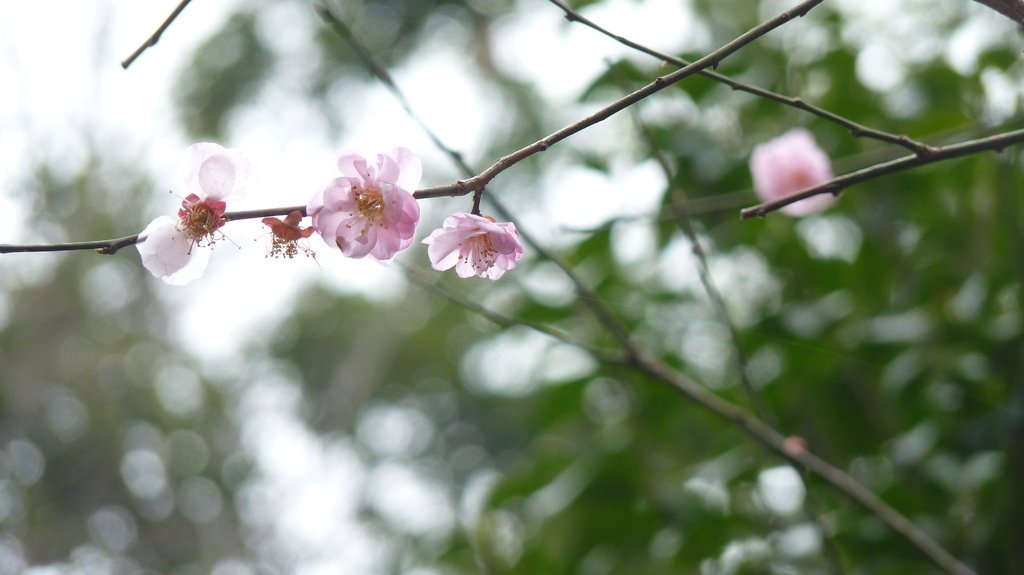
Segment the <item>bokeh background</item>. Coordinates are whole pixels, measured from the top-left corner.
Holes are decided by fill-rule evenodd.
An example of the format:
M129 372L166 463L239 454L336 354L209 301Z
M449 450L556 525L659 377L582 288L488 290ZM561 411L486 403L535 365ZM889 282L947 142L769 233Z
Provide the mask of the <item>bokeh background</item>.
M932 574L939 570L873 516L814 478L804 478L735 428L644 376L522 325L498 326L457 304L461 300L559 330L588 345L615 347L556 265L532 252L501 281L465 280L432 271L418 243L390 264L348 260L313 238L317 259L267 260L267 232L254 222L227 227L206 276L184 288L169 287L147 273L133 248L119 252L0 255L0 573L332 574L337 573L702 573L867 573ZM756 387L784 432L850 473L981 573L1024 573L1024 341L1021 280L1024 267L1021 149L935 164L854 187L823 215L739 221L738 209L756 203L746 162L753 146L799 125L812 131L841 173L906 154L804 113L695 76L505 172L489 187L524 229L575 270L643 347L731 402L753 409L741 387L730 330L702 287L692 243L681 230L677 207L690 213ZM307 1L194 1L158 43L125 71L119 65L175 7L176 1L0 4L0 202L3 244L70 241L125 236L176 207L180 154L193 141L215 141L245 150L256 168L242 208L300 205L334 176L337 150L379 151L406 145L425 160L424 187L462 177ZM478 170L671 69L582 27L542 0L347 0L327 4L391 72L421 118ZM940 145L1021 127L1021 37L1013 22L969 0L830 0L723 62L718 71L805 100L871 126ZM777 0L602 0L574 2L588 17L638 42L693 60L795 3ZM423 201L423 237L450 212L470 209L466 198Z

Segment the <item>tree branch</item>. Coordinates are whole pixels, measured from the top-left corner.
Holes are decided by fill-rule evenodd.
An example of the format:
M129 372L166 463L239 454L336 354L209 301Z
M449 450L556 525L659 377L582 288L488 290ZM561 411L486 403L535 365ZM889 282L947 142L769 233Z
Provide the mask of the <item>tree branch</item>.
M936 564L952 575L977 575L968 567L959 561L926 534L849 475L804 449L793 449L782 434L766 423L708 391L695 382L658 359L648 356L631 341L628 329L618 320L570 267L545 249L528 233L520 227L520 236L542 258L551 261L560 268L574 285L579 301L588 308L600 324L611 333L626 355L619 363L633 366L654 379L668 385L711 412L739 427L754 439L788 460L820 478L879 518ZM378 75L377 70L384 70L361 45L357 49L369 69L389 87L412 118L429 134L434 134L423 120L412 110L400 88L391 80L389 74ZM439 148L445 153L467 174L474 173L461 157L438 138L432 136ZM487 197L504 220L513 220L512 215L489 193ZM502 326L506 318L493 318L490 313L481 314ZM359 44L353 34L342 35L351 44ZM466 302L459 298L452 300L461 305ZM471 178L454 185L465 185ZM549 335L561 335L542 330ZM331 13L321 10L321 15Z
M501 327L522 326L549 336L564 343L581 349L600 361L616 363L622 363L626 358L620 350L607 349L572 338L569 334L544 324L508 316L487 308L479 303L452 290L437 281L438 274L432 274L434 280L428 280L421 277L422 273L399 263L411 281L436 293L450 302Z
M997 11L1006 16L1018 24L1024 27L1024 0L974 0L977 2L985 5Z
M128 58L121 62L122 69L126 69L148 48L156 45L163 34L191 1L192 0L182 0L172 12L150 37L131 54Z
M404 94L387 71L341 20L326 7L318 6L317 11L355 51L371 73L379 79L393 94L413 121L417 123L433 142L465 175L470 176L475 172L465 161L462 155L447 146L413 109ZM526 230L519 227L520 236L540 258L549 260L561 269L574 285L580 300L614 336L621 345L629 342L628 330L618 322L604 307L581 279L562 261L547 250ZM511 222L515 219L503 205L491 195L487 195L487 199L501 217ZM477 189L466 188L466 192L455 194L439 194L442 195L462 195L471 191L474 192L474 209L479 207L481 187ZM430 190L420 190L413 195L419 199L436 196L425 194ZM460 181L453 185L458 186L465 181Z
M346 24L325 5L318 4L313 7L321 19L328 23L343 40L350 45L364 65L392 94L406 113L424 132L436 147L451 158L468 177L474 173L465 162L463 156L458 152L447 146L435 132L421 119L412 107L405 95L397 85L388 70L376 60L365 45L360 41Z
M725 300L712 276L707 253L702 244L693 219L686 206L686 196L681 190L673 189L674 171L668 159L657 150L650 130L640 117L636 108L632 108L634 122L662 171L666 181L666 193L669 198L678 226L691 243L691 250L697 260L699 278L719 320L727 329L731 346L733 362L741 384L757 417L776 429L781 429L778 419L767 401L751 380L746 356L738 330L729 315ZM824 544L826 560L833 575L846 575L842 560L835 541L822 521L814 491L807 488L804 504L806 514L817 530ZM807 469L791 464L792 468L806 478L809 474Z
M762 421L751 416L734 405L720 398L655 357L649 356L640 349L631 345L627 350L630 356L632 365L655 380L665 383L695 402L741 429L750 436L784 458L807 469L816 476L828 483L886 523L892 530L914 545L937 566L952 575L976 575L975 571L954 557L926 533L848 474L805 449L794 449L787 442L786 437Z
M926 156L931 152L931 147L903 135L893 134L871 128L824 109L808 103L801 99L784 95L740 81L710 69L699 70L698 75L709 78L728 86L734 90L744 92L807 112L846 128L852 136L868 138L904 147L917 155ZM563 11L568 21L582 24L628 47L681 68L690 65L688 61L663 53L611 32L587 18L572 8L562 0L548 0Z
M106 255L112 255L122 248L139 243L139 233L114 239L80 242L17 245L11 244L0 244L0 254L9 253L44 252L83 251L89 250ZM293 206L289 207L242 211L226 212L223 216L225 220L231 221L260 218L290 214L291 212L298 211L305 217L306 213L306 206Z
M489 168L475 176L444 186L418 190L413 194L416 200L449 196L462 196L482 190L497 175L521 161L583 130L600 122L659 91L692 75L700 70L717 64L736 51L772 30L795 18L802 16L824 0L806 0L800 4L759 25L708 55L685 67L665 76L657 78L654 82L616 101L595 113L559 130L532 144L501 158ZM54 251L93 250L106 254L113 253L125 245L132 245L139 239L135 236L116 240L28 246L0 245L0 253ZM156 43L162 33L191 0L184 0L150 39L136 52L141 53L147 47ZM329 10L321 6L317 11L320 15L335 24L336 30L351 42L354 37ZM395 92L396 87L385 70L379 66L371 66L371 71ZM272 209L265 213L272 215L286 214L291 212ZM361 56L366 63L368 54L363 48ZM442 147L450 154L458 155L446 147ZM441 141L434 135L435 142ZM125 61L130 64L134 58Z
M457 181L453 184L417 191L417 198L422 198L465 195L483 188L499 174L519 162L535 154L545 151L551 146L579 132L604 120L638 102L700 71L718 64L733 53L772 30L808 12L824 0L806 0L790 10L760 24L722 47L674 72L658 78L653 82L612 103L592 114L549 135L541 140L503 157L485 171L469 179Z
M821 194L829 193L836 195L848 187L886 175L907 170L931 163L970 155L985 151L1000 151L1009 146L1024 142L1024 128L992 136L940 147L931 148L931 153L926 156L915 155L907 156L861 169L833 179L828 182L802 190L782 199L766 202L741 210L741 219L747 219L762 216L803 199Z

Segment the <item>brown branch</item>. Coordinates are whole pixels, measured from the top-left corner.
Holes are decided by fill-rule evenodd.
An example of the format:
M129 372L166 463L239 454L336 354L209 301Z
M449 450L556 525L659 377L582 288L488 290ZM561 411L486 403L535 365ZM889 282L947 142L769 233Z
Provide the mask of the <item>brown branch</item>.
M920 550L937 566L952 575L976 575L975 571L954 557L926 533L848 474L805 449L795 449L786 442L787 438L770 426L728 402L720 398L658 359L647 355L639 348L632 346L627 349L633 366L654 379L668 385L700 405L741 429L750 436L791 462L807 469L817 477L828 483L879 518L893 530Z
M182 0L172 12L150 37L131 54L128 58L121 62L122 69L126 69L148 48L156 45L160 39L162 35L191 1L192 0Z
M646 98L700 71L718 64L733 53L769 32L793 19L804 15L824 0L806 0L795 7L753 28L722 47L674 72L658 78L653 82L614 102L586 117L557 131L534 143L501 158L488 169L469 179L457 181L453 184L418 191L416 198L424 198L465 195L483 188L500 173L531 156L544 151L553 145L575 134L600 122Z
M326 6L318 4L314 8L321 19L328 23L343 40L350 45L358 57L366 67L392 94L399 103L408 116L416 122L436 147L451 158L468 177L474 173L465 162L463 157L460 153L449 147L443 141L416 113L405 95L395 82L388 70L376 60L365 45L360 41L346 24Z
M896 135L868 127L829 111L806 102L800 98L791 97L740 81L710 69L698 71L701 76L709 78L728 86L734 90L744 92L788 106L805 111L846 128L852 136L869 138L903 147L918 155L929 155L931 148L904 135ZM587 18L572 8L562 0L548 0L563 11L568 21L582 24L630 48L679 67L687 67L690 62L658 51L611 32Z
M520 234L541 256L559 266L575 286L580 301L594 314L596 318L617 340L627 356L625 363L682 393L691 400L741 429L755 440L789 461L821 479L880 519L894 531L914 546L936 565L952 575L977 575L971 568L958 560L927 534L848 474L805 449L795 450L788 444L785 437L770 425L715 395L664 362L647 354L632 342L625 326L620 323L576 274L560 260L549 253L520 228ZM498 205L499 212L507 219L511 219L506 211Z
M936 162L970 155L986 151L1000 151L1009 146L1024 142L1024 128L992 136L940 147L931 148L931 153L926 156L915 155L907 156L858 170L833 179L828 182L802 190L782 199L766 202L741 210L741 219L747 219L762 216L803 199L817 195L829 193L836 195L848 187L886 175L903 171Z
M797 451L788 446L785 437L768 424L713 394L658 359L646 356L630 339L628 329L618 320L570 267L550 253L525 230L520 227L520 235L540 257L556 264L573 283L579 299L590 311L601 325L611 333L628 357L618 362L632 365L653 378L672 387L727 421L737 425L755 439L788 460L820 478L874 514L938 565L953 575L975 575L973 571L946 551L925 533L917 529L911 522L872 493L852 477L804 449ZM358 46L356 50L372 72L386 84L403 105L406 111L429 135L433 134L429 127L411 108L401 90L364 47ZM431 136L438 148L448 155L467 175L474 172L460 156L438 138ZM490 194L486 196L503 219L512 220L512 215ZM497 318L479 309L483 316L503 326L507 318ZM342 36L351 44L359 44L352 33ZM468 303L462 297L451 300L461 305ZM541 330L557 338L562 334ZM457 182L455 186L465 185L468 180ZM321 15L331 13L322 10Z
M112 254L124 247L137 243L139 234L113 239L92 241L45 244L26 244L22 245L12 244L0 244L0 254L13 253L79 251L89 250L104 254Z
M997 11L1011 19L1019 25L1024 26L1024 1L1020 0L974 0L977 2L985 5Z
M631 109L634 122L665 177L668 197L678 226L691 243L691 250L697 260L698 274L704 289L720 322L726 326L729 335L734 365L743 388L757 417L776 429L781 429L778 419L764 396L753 383L750 377L746 355L738 330L729 315L725 300L712 276L707 253L697 232L696 225L687 207L687 198L683 191L673 189L674 171L668 159L657 150L650 130L640 117L637 108ZM824 543L826 560L833 575L845 575L842 559L835 541L824 524L814 490L807 489L804 504L806 513ZM805 477L810 474L807 469L791 464L791 468Z
M428 280L422 277L422 273L407 266L397 263L406 273L407 278L424 288L430 289L450 302L501 327L523 326L585 351L600 361L616 363L621 363L626 359L622 351L604 348L574 339L567 333L544 324L502 314L460 294L438 282L439 274L432 274L433 280Z
M503 157L486 170L475 176L444 186L418 190L413 194L416 199L424 199L449 196L462 196L482 190L497 175L521 161L575 134L600 122L659 91L690 76L703 69L717 64L733 53L770 31L797 17L801 17L824 0L806 0L800 4L759 25L708 55L685 67L665 76L657 78L654 82L616 101L595 113L559 130L532 144ZM101 253L113 253L125 245L131 245L137 242L137 235L133 239L125 238L95 242L85 242L28 246L0 245L0 253L54 251L95 250ZM138 53L154 43L190 0L184 0ZM386 72L378 66L373 71L391 87L393 92L397 89ZM317 11L330 21L341 23L326 9L322 7ZM279 215L278 210L274 209L267 211L270 215ZM126 61L129 65L133 57Z
M353 49L369 71L383 83L400 103L407 114L428 136L437 148L447 155L458 168L471 180L475 171L465 161L462 155L450 148L413 109L404 93L395 82L384 66L380 64L341 19L324 6L317 6L317 11ZM552 262L562 270L574 285L579 299L601 322L615 337L620 344L628 343L628 330L617 322L586 285L565 263L551 253L526 230L520 226L518 231L521 237L539 257ZM479 212L479 203L483 195L483 186L476 189L458 187L460 193L443 195L464 195L470 192L474 194L473 213ZM507 209L492 195L488 195L487 199L500 217L508 221L515 219ZM428 190L420 190L413 195L419 199L436 196L427 195ZM463 186L465 181L460 181L452 186Z
M89 250L106 255L112 255L121 249L138 243L140 233L114 239L80 242L55 243L51 244L28 244L24 245L0 244L0 254L9 253L44 252L83 251ZM223 217L229 221L260 218L272 216L285 215L298 210L302 215L306 216L306 206L294 206L290 207L230 212L225 213Z
M283 215L287 215L293 212L298 211L302 217L306 217L306 213L307 206L295 206L279 208L260 209L243 211L228 212L223 215L225 220L231 221L260 218Z
M700 239L694 222L685 204L687 199L685 193L673 187L674 171L667 157L658 150L653 135L645 122L641 118L637 106L630 109L633 122L647 149L658 165L665 180L666 190L676 224L691 243L691 251L697 261L698 275L704 290L718 319L727 329L731 344L733 362L743 388L757 417L778 428L778 423L770 407L755 387L749 376L746 357L741 344L739 334L729 315L724 298L712 277L707 253ZM562 0L550 0L558 4Z

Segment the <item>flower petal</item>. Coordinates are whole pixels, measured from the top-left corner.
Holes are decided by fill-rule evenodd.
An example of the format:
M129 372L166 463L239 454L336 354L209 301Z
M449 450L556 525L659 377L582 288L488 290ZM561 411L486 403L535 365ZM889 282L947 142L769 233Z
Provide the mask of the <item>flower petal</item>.
M222 200L233 191L236 178L235 167L231 159L226 154L216 154L205 160L200 167L198 177L198 183L201 190L207 197L216 200Z
M204 142L192 145L186 151L181 170L181 177L185 184L188 193L204 196L209 195L217 199L222 199L230 194L239 195L247 182L251 167L250 162L239 149L226 149L215 143ZM213 182L203 180L212 176L208 171L212 169L216 170L222 179L224 173L231 172L230 183L215 184L211 189L210 184ZM208 161L216 157L220 158L211 166L204 168ZM231 166L229 170L224 168L225 162Z
M352 165L357 175L362 181L368 185L373 185L376 181L375 173L368 165L366 160L364 157L356 155L352 160Z
M394 158L387 154L378 154L377 171L376 178L378 181L394 185L397 180L400 176L400 169L398 164Z
M477 271L471 260L471 255L467 254L463 257L460 257L457 261L455 268L457 275L461 278L468 278L477 275Z
M212 250L208 248L193 247L192 256L184 267L169 276L161 278L168 284L178 286L183 286L197 279L203 275L208 265Z
M492 245L497 252L504 255L513 254L517 251L522 254L522 246L519 240L518 231L513 223L509 222L500 225L502 229L501 233L495 233L491 234Z
M140 239L136 246L142 258L143 264L152 274L173 285L184 285L201 276L205 270L209 256L209 250L194 246L184 233L177 229L177 220L168 216L161 216L150 223L140 235Z
M336 244L347 257L358 259L365 257L371 253L377 242L377 235L376 228L372 226L358 227L348 227L343 223L338 229L345 232L337 234Z
M345 176L352 178L360 178L362 175L360 171L356 168L355 163L357 160L361 160L365 161L361 155L349 152L342 152L339 156L337 164L340 172Z
M405 242L398 234L392 233L385 233L389 230L383 230L378 227L372 227L370 228L377 231L375 244L369 255L380 261L387 261L392 259L402 247L403 242L407 245L412 242Z
M306 213L310 216L315 218L324 207L325 203L325 191L322 190L314 194L308 203Z
M202 192L199 183L199 174L202 164L209 158L224 151L223 147L215 143L204 142L194 144L186 150L181 166L181 179L185 182L188 193L193 193L198 194Z
M399 187L410 192L415 191L420 182L422 175L422 164L418 157L408 149L403 147L397 147L392 150L390 155L395 161L400 172L398 179L391 181Z
M232 163L234 170L234 185L229 193L237 200L242 194L248 182L252 167L251 163L241 150L234 148L227 148L223 153Z
M441 271L449 269L456 264L460 254L459 254L463 238L457 234L446 228L434 230L430 235L422 240L423 243L428 245L428 256L434 269Z
M325 242L331 245L336 244L341 226L348 220L352 220L352 215L346 212L331 211L319 214L314 220L314 226Z

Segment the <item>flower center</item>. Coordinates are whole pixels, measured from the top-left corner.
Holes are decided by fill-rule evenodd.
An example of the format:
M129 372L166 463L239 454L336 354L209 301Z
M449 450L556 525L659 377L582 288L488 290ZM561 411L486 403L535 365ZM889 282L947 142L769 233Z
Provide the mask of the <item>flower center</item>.
M474 249L468 254L459 256L464 258L469 255L468 261L478 273L488 270L496 263L498 252L494 247L489 233L471 239Z
M383 198L380 190L376 187L363 188L357 195L357 205L360 215L374 222L378 221L382 216L385 207Z
M216 240L214 233L227 222L223 217L225 206L224 202L209 202L205 200L200 201L198 197L193 194L182 201L182 208L178 210L179 222L179 229L184 232L194 245L204 246L213 244Z
M818 183L813 173L805 169L801 169L791 174L791 185L795 188L791 191L794 192L810 187Z

